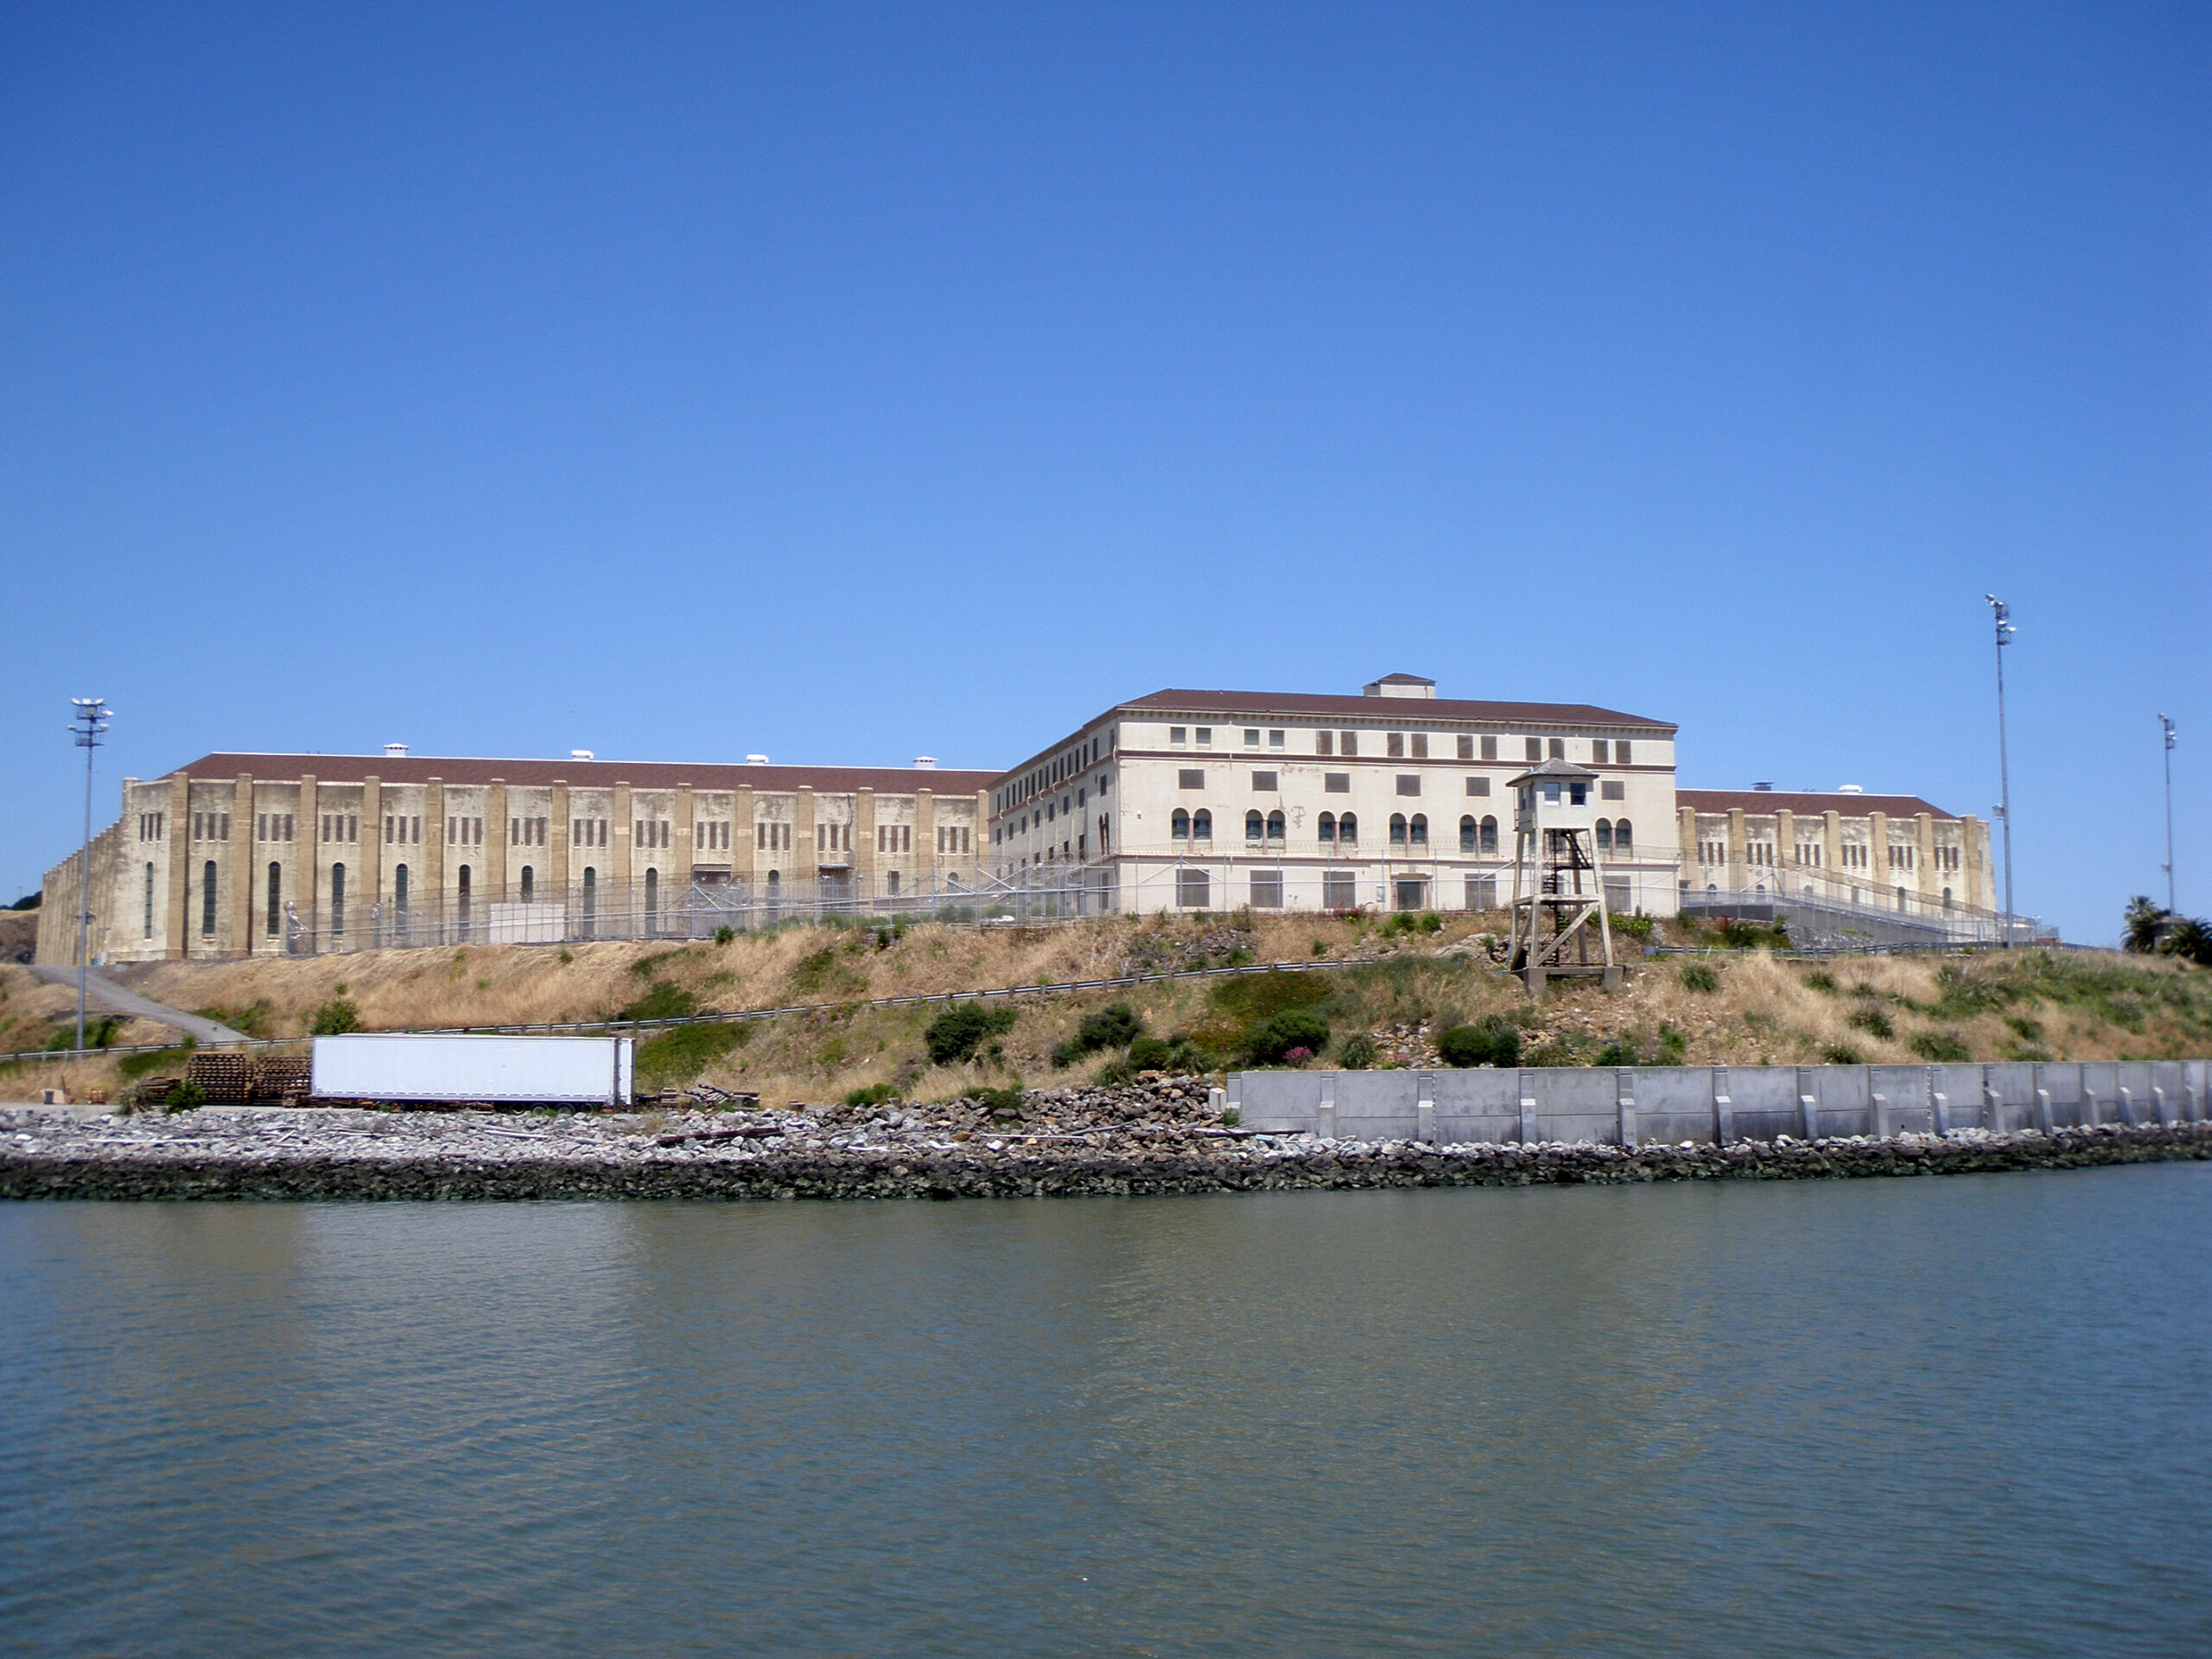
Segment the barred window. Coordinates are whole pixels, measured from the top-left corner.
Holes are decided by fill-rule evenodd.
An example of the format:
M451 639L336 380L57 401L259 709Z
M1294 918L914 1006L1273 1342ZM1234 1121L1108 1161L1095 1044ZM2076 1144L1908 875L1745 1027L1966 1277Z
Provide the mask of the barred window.
M1456 754L1458 759L1464 760L1474 758L1473 739L1471 735L1462 734L1458 737L1456 742Z
M1425 815L1415 814L1409 822L1410 845L1416 848L1426 848L1428 844L1428 824Z
M1602 766L1607 763L1608 743L1606 740L1596 739L1592 741L1592 758L1593 765Z
M1459 849L1462 854L1470 855L1476 854L1479 849L1478 824L1471 816L1463 816L1459 822Z
M1203 789L1205 785L1205 775L1203 769L1184 768L1179 770L1179 789Z
M1548 739L1548 758L1565 760L1565 740L1560 738Z
M1181 841L1189 839L1191 825L1190 815L1186 810L1178 808L1173 811L1171 820L1171 839Z
M1397 774L1395 778L1395 793L1402 797L1419 797L1421 793L1421 780L1419 774Z
M1403 758L1405 752L1405 734L1399 732L1391 732L1386 734L1386 758Z
M1177 901L1179 907L1203 909L1210 905L1210 874L1204 870L1183 869L1178 871Z
M1278 772L1274 771L1255 771L1251 775L1253 790L1259 792L1279 792Z
M1601 780L1600 792L1601 799L1609 800L1624 800L1624 783L1620 780Z
M1357 732L1350 730L1340 730L1338 735L1338 753L1341 756L1349 757L1355 756L1358 753Z
M1282 876L1281 871L1254 871L1250 877L1249 902L1254 908L1278 909L1282 907Z
M1350 774L1346 772L1326 772L1325 776L1325 793L1350 793Z
M1480 751L1480 758L1485 760L1496 760L1498 756L1498 739L1494 735L1485 735L1481 738Z
M1410 753L1412 758L1427 759L1428 754L1428 735L1423 732L1410 734Z
M1491 792L1490 779L1485 776L1470 777L1465 779L1465 794L1471 797L1489 797Z
M1487 855L1495 855L1498 849L1498 826L1495 817L1485 816L1480 823L1480 852Z
M1614 827L1615 852L1624 854L1632 851L1632 825L1629 821L1624 819L1616 821Z
M1334 750L1334 732L1325 730L1317 733L1315 753L1319 756L1332 756Z
M1541 739L1530 737L1525 740L1525 751L1526 760L1531 763L1540 762L1543 757Z
M1269 813L1267 823L1267 836L1269 841L1279 843L1286 840L1287 820L1284 813L1279 809Z
M1356 872L1348 871L1326 871L1323 876L1323 902L1325 908L1333 911L1350 911L1357 907Z
M1340 847L1356 844L1357 838L1357 821L1355 814L1348 812L1339 816L1338 822L1338 842Z
M1402 847L1406 845L1408 828L1406 817L1401 814L1394 814L1390 818L1389 827L1389 840L1391 847Z
M1334 815L1325 811L1319 815L1317 823L1317 836L1319 842L1325 846L1335 842L1337 825Z
M1613 744L1614 764L1620 766L1630 765L1630 743L1625 740L1616 740Z
M1212 819L1210 810L1201 809L1193 814L1192 826L1193 840L1211 840Z
M1258 810L1248 810L1245 818L1245 834L1248 841L1256 842L1262 839L1264 828L1264 820Z

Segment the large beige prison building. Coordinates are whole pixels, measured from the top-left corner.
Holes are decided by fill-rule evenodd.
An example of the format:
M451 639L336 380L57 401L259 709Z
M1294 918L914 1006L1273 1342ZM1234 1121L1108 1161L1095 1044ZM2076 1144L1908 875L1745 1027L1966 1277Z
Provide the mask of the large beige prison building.
M810 904L851 887L876 895L931 888L939 872L976 869L992 773L939 770L925 760L911 769L418 758L393 745L382 756L213 753L157 780L124 780L124 817L93 842L92 956L112 962L346 950L462 938L530 940L649 934L691 889L741 887L772 903L786 891ZM77 860L73 855L47 875L37 956L43 963L76 960Z
M1505 782L1532 762L1563 757L1598 771L1598 847L1613 906L1672 915L1679 874L1669 831L1675 807L1675 726L1588 705L1437 699L1433 680L1396 673L1368 684L1360 696L1168 690L1114 706L993 782L989 793L989 872L1007 885L1034 886L1039 867L1077 869L1087 899L1103 909L1494 909L1510 892L1514 843Z
M1683 891L1713 901L1777 895L1939 919L1948 912L1993 912L1997 902L1987 824L1972 816L1958 817L1914 796L1876 795L1853 790L1829 792L1777 791L1757 787L1749 791L1679 790L1676 793L1677 839Z

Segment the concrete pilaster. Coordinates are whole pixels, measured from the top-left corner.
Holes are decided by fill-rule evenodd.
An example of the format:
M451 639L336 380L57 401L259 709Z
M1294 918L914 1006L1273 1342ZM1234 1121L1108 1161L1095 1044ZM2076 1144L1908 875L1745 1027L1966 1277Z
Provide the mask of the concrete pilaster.
M1744 879L1746 861L1746 843L1745 813L1742 808L1731 808L1727 814L1726 840L1731 880L1728 886L1730 890L1738 890L1748 885Z
M1938 902L1942 885L1936 868L1936 842L1932 814L1923 812L1915 816L1916 863L1918 878L1917 891L1923 899L1931 903Z
M855 795L855 841L853 866L857 893L874 894L879 863L875 841L875 796L872 787L861 786Z
M251 775L241 774L235 779L231 810L231 836L227 851L232 893L226 925L228 938L221 941L227 954L242 956L252 953L256 936L252 928L257 858L255 837L255 796Z
M547 854L549 896L556 902L566 902L571 882L571 847L569 788L565 779L555 779L551 785Z
M915 794L914 854L917 875L925 870L935 873L943 862L936 849L935 796L932 791L925 788L917 790Z
M611 865L610 883L615 903L626 910L635 908L638 902L632 890L635 867L632 787L627 781L618 781L614 786L610 842Z
M318 781L315 774L303 775L299 783L296 823L303 849L298 860L295 905L314 948L320 949L319 922L322 872L326 856L322 842Z
M1842 856L1841 815L1838 810L1831 809L1823 813L1823 855L1827 868L1839 880L1843 880Z
M814 792L810 785L801 785L793 795L791 867L786 873L789 879L811 882L818 878L819 857L816 847L816 807Z
M505 901L511 897L507 890L509 837L506 787L502 779L491 779L486 790L482 899L487 904Z
M987 858L989 815L989 794L988 791L979 791L976 798L975 807L974 848L957 861L957 867L975 866L982 868ZM1100 797L1094 791L1092 800L1091 820L1103 814L1098 804ZM1108 852L1104 836L1098 836L1095 850L1097 855L1103 855Z
M1777 810L1776 852L1777 868L1775 876L1777 890L1785 893L1790 891L1790 874L1796 868L1796 829L1794 812L1785 808Z
M751 885L760 872L756 855L755 799L752 785L740 785L734 792L732 859L733 879Z
M363 779L359 821L359 869L349 872L349 932L365 947L376 942L371 931L372 909L386 899L384 884L385 861L383 841L383 822L380 776L371 775Z
M422 902L429 907L433 918L442 914L448 899L446 890L446 821L442 778L433 777L428 780L425 793L425 833L423 845L421 888Z
M1694 889L1702 886L1700 866L1698 855L1698 838L1696 816L1694 809L1684 806L1677 809L1678 854L1681 867L1680 880ZM1510 825L1511 821L1510 817L1504 821Z
M1869 814L1870 851L1868 876L1872 887L1883 895L1885 903L1893 903L1897 878L1890 870L1888 849L1888 822L1885 815L1878 811Z
M671 878L679 888L687 887L695 879L696 852L694 840L694 802L691 786L688 782L679 782L677 790L673 819Z

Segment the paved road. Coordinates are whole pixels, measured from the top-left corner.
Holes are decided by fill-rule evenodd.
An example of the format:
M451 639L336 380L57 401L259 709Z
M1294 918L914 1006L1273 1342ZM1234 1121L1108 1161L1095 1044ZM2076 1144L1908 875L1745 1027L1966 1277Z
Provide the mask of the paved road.
M158 1003L114 984L97 974L88 974L86 980L87 1006L96 1003L107 1012L119 1015L136 1016L169 1025L205 1043L246 1040L246 1035L212 1020ZM43 981L75 988L78 970L72 967L34 964L29 971Z

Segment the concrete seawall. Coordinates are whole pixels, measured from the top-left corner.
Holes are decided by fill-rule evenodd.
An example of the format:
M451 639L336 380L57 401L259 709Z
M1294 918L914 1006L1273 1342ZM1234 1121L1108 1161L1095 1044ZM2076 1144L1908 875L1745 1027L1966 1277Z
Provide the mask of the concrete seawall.
M1619 1147L1688 1142L1721 1147L1742 1141L1935 1134L1975 1128L1999 1136L2013 1131L2196 1124L2212 1118L2212 1061L1727 1067L1537 1068L1363 1071L1277 1071L1231 1073L1227 1100L1248 1128L1365 1141L1406 1140L1427 1144L1582 1142Z
M2212 1158L2212 1123L1889 1138L1735 1142L1724 1146L1466 1145L1244 1141L1155 1147L749 1152L679 1148L581 1156L528 1152L512 1156L403 1152L336 1155L315 1148L214 1152L184 1146L136 1156L0 1152L0 1198L118 1200L728 1200L1036 1198L1434 1186L1513 1186L1736 1179L1821 1179L1997 1173Z

